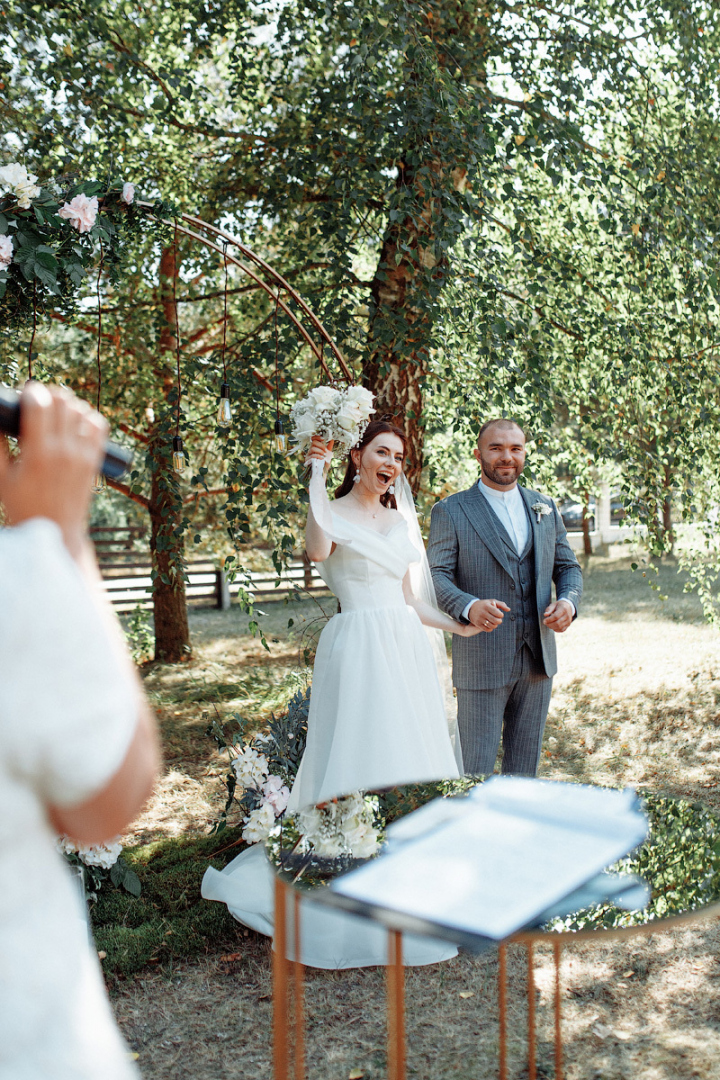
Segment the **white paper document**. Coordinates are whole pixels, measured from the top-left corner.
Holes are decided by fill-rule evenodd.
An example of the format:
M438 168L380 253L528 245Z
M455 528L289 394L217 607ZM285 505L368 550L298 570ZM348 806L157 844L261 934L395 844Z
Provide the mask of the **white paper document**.
M420 923L499 940L536 920L538 916L641 843L647 834L647 820L639 807L636 793L519 777L499 777L478 786L467 799L436 800L389 828L387 852L331 884L332 893L386 914L390 925L393 912Z

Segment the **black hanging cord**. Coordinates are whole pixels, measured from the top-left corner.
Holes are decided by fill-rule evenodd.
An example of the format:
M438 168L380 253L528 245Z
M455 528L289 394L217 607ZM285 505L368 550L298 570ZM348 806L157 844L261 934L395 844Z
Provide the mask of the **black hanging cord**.
M279 375L279 342L278 319L279 295L279 289L276 296L274 316L275 348L275 380L276 402L276 424L280 419L280 398Z
M28 354L28 379L33 379L32 360L32 354L33 346L36 334L37 317L36 306L36 279L33 279L33 325L32 334L29 345Z
M227 320L228 284L227 240L223 242L224 254L224 307L223 330L222 356L223 372L223 382L227 384L226 355L226 342Z
M176 288L178 272L178 245L177 220L175 220L174 255L173 288L173 295L175 318L176 342L177 395L176 430L176 437L179 436L181 389L180 366L180 339L178 309L176 292Z
M102 380L101 357L102 314L101 304L100 283L104 259L104 253L102 243L100 239L100 259L96 284L96 288L98 315L97 350L96 360L97 366L97 392L96 407L98 412L100 412Z

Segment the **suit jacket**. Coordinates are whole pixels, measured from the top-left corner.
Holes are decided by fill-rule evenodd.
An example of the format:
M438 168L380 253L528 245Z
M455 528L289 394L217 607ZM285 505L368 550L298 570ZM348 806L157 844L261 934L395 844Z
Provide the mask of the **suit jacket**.
M439 606L458 621L462 621L462 612L472 598L503 600L513 612L519 605L509 553L500 535L502 525L475 483L470 489L450 496L435 505L432 511L428 556ZM541 615L552 599L552 584L555 583L557 597L572 600L577 614L582 593L582 572L568 542L566 531L557 509L551 499L532 490L519 487L528 509L533 534L536 600L544 671L551 678L557 671L555 632L544 626ZM503 621L495 630L468 638L453 635L453 682L456 687L468 689L489 689L503 686L509 681L516 649L516 628L510 614L505 613ZM530 507L540 500L552 511L538 519Z

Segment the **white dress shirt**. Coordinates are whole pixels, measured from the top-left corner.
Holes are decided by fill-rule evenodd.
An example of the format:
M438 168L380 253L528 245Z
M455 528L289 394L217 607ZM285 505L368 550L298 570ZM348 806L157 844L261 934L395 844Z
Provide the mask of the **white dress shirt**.
M480 478L477 485L516 548L517 554L521 555L525 548L528 540L530 524L522 495L517 484L507 491L503 491L491 488ZM470 608L476 599L472 599L466 606L462 613L462 618L467 620ZM563 598L571 606L574 616L575 612L575 605L569 599Z
M523 499L517 484L507 491L497 490L489 487L480 479L478 483L478 487L515 546L517 553L521 555L527 544L530 526Z

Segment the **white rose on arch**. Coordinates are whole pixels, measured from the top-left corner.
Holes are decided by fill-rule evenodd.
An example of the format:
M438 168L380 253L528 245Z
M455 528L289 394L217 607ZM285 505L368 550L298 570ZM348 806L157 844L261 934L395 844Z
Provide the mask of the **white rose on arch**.
M120 199L128 205L133 204L135 193L135 186L129 182L125 182L123 185Z
M0 168L0 193L12 193L18 200L18 205L23 209L29 208L32 200L40 195L40 188L36 183L38 177L28 173L26 167L16 162Z
M8 234L0 236L0 269L8 267L11 263L13 259L13 245L11 237Z

